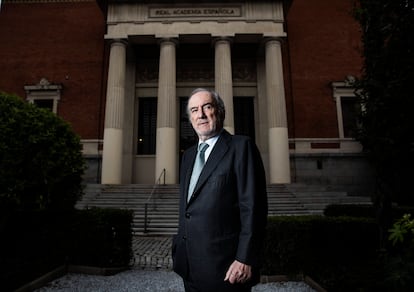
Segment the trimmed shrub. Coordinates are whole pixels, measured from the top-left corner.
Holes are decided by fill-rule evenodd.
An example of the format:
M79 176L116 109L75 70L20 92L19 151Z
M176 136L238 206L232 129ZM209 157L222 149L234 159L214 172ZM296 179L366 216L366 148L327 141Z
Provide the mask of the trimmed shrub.
M329 291L369 291L373 287L377 289L377 280L381 278L382 270L378 260L379 232L375 219L364 218L309 216L278 216L269 218L268 227L268 234L265 249L266 256L262 273L270 275L293 275L304 274L310 276Z
M71 225L71 234L68 259L71 264L104 267L124 267L129 265L132 255L132 227L133 211L116 209L107 209L93 208L88 210L78 211L75 219Z
M132 256L132 234L131 225L133 212L128 210L102 209L93 209L89 210L77 210L55 211L44 210L38 211L16 211L11 214L0 231L0 280L2 291L12 291L64 264L70 264L103 268L124 268L129 266Z
M354 204L331 204L326 207L324 211L324 215L327 216L335 217L342 216L359 217L372 218L376 218L376 211L374 206L372 205Z
M354 204L331 204L326 207L324 211L324 216L336 217L345 216L354 217L377 218L378 214L378 210L376 209L374 205ZM393 206L391 212L392 219L394 220L401 217L405 214L411 214L414 218L414 207L410 206Z
M68 123L47 109L42 109L26 102L16 96L0 92L0 210L5 211L16 209L24 210L47 209L72 209L77 201L81 198L82 192L81 182L85 164L81 151L81 146L79 136L75 135Z

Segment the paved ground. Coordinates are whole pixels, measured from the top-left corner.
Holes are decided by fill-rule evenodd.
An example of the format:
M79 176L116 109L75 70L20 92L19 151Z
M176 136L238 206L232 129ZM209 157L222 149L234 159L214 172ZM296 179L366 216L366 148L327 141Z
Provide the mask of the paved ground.
M35 292L81 292L85 291L92 292L110 292L114 291L125 292L183 292L184 288L180 277L172 271L171 247L172 241L172 237L143 237L135 236L133 239L133 247L135 263L132 269L112 276L99 276L80 274L68 274L60 278L48 283L42 288L35 290ZM310 286L303 282L270 282L259 284L253 288L253 292L316 292Z
M172 269L171 247L172 241L172 237L167 236L165 237L150 237L134 236L132 244L134 253L135 263L135 268L150 269Z

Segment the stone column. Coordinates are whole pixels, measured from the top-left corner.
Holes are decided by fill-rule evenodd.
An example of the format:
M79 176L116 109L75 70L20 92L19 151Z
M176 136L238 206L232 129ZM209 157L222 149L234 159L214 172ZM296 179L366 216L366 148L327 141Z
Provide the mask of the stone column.
M158 86L157 124L156 145L156 155L155 178L157 180L163 170L166 170L165 180L167 184L174 184L178 183L178 165L177 128L177 113L176 90L176 42L172 39L163 39L160 43L159 77Z
M135 105L136 85L136 59L135 52L136 48L132 46L128 46L126 52L126 67L124 107L124 113L123 142L123 154L122 177L122 184L131 184L133 180L133 172L135 161L136 152L134 151L136 142L134 140L134 135L136 124L135 119L136 109Z
M268 114L269 130L269 167L270 171L269 176L269 183L291 183L290 172L289 147L288 135L286 106L283 73L281 46L280 40L276 39L270 39L266 42L265 49L266 79L266 87Z
M234 134L234 121L233 90L232 77L231 54L231 43L229 38L223 38L217 38L214 43L215 47L215 89L219 94L223 100L225 105L226 111L226 117L224 123L224 128L231 133Z
M106 105L105 112L105 123L103 147L102 166L102 171L101 184L121 184L122 180L123 129L125 88L126 51L127 42L116 40L111 45L109 60L109 65L107 87Z

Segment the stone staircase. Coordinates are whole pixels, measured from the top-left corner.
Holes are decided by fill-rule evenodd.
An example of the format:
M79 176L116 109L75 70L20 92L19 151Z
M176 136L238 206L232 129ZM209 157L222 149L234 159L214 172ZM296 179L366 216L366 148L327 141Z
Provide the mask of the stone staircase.
M178 225L179 185L159 185L154 189L153 185L138 184L118 185L110 185L88 184L85 189L85 193L81 201L76 204L76 208L80 209L93 207L106 208L116 208L134 210L134 215L132 228L135 235L167 235L175 233ZM145 218L147 215L147 224L145 224Z
M307 215L308 212L303 204L287 189L286 185L279 184L277 185L267 185L268 205L268 216L289 215Z
M308 214L313 214L322 215L324 210L328 205L335 204L372 204L370 197L353 196L349 196L346 191L342 191L340 186L318 185L294 184L286 185L287 189L297 200L301 202L306 210Z
M135 235L150 235L154 236L175 234L178 226L179 185L159 185L154 189L153 185L136 184L120 185L111 185L89 184L86 188L82 200L77 203L76 207L80 209L93 207L108 208L116 208L129 209L134 211L133 225L133 231ZM326 205L334 203L369 203L369 198L349 197L345 192L335 191L329 189L325 187L301 185L268 185L267 189L268 193L268 216L322 214ZM145 224L145 218L147 215L147 224ZM148 197L153 192L151 198Z

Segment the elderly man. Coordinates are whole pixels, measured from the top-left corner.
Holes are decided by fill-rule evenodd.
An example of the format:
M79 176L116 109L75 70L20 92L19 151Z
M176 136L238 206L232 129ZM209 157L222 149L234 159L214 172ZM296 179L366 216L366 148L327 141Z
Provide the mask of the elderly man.
M173 251L174 271L182 277L186 291L203 291L208 292L231 291L251 291L251 287L258 282L262 248L267 220L267 200L265 174L260 154L255 144L248 137L232 135L223 129L225 114L224 103L216 92L200 88L193 91L188 102L188 114L192 125L199 138L199 143L186 151L183 156L180 174L180 209L178 234L173 239Z

